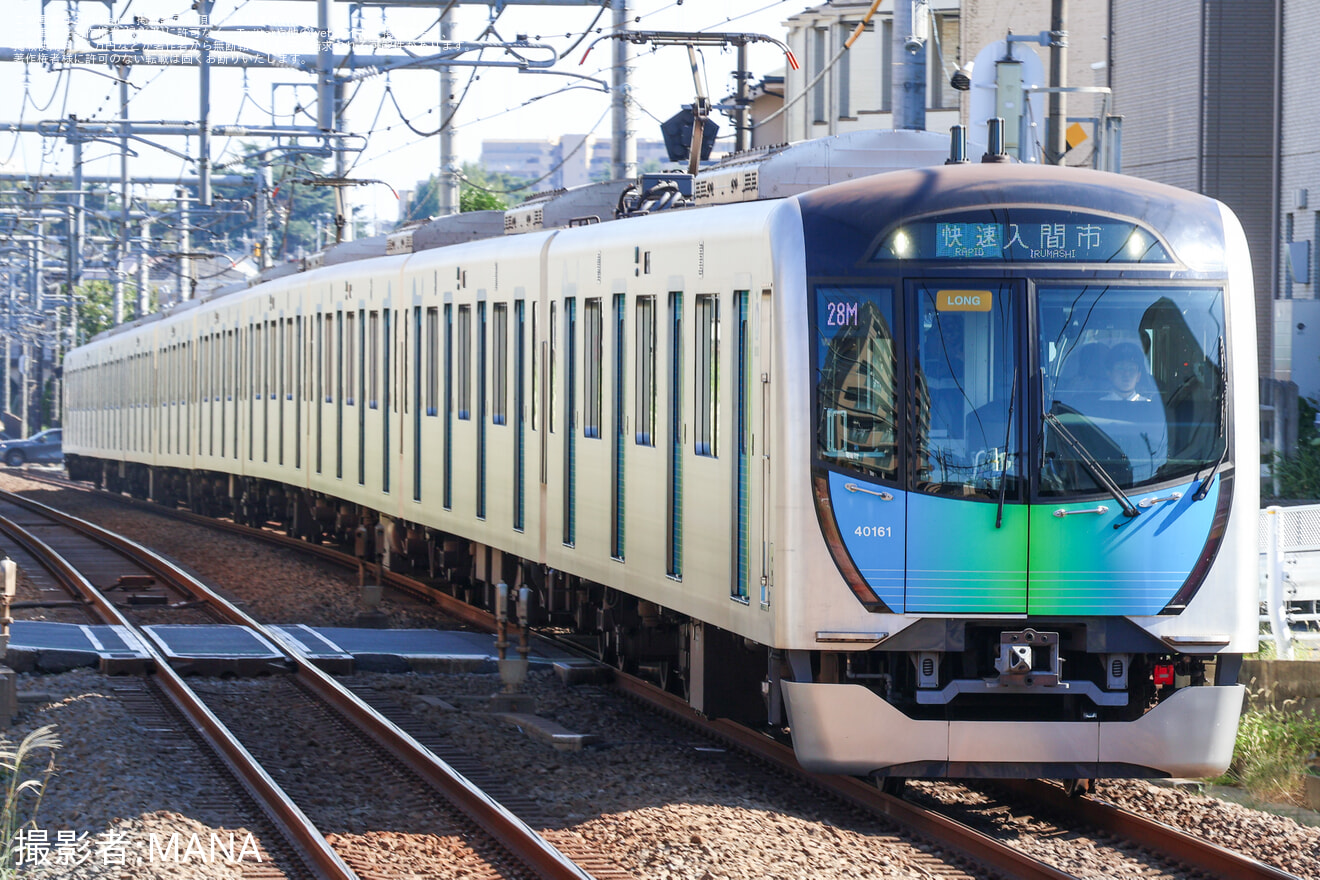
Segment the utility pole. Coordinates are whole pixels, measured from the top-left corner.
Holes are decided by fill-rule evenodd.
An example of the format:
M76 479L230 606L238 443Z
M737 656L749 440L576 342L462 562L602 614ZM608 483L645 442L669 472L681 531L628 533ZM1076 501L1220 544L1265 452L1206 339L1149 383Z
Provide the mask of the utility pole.
M199 200L202 207L210 207L212 203L212 194L210 156L210 125L209 121L210 101L210 17L214 4L214 0L197 0L193 7L197 10L206 34L200 42L199 85L199 129L198 156Z
M151 224L149 218L143 217L140 222L140 242L137 287L137 317L146 317L149 307L149 274L148 253L150 245L150 230Z
M456 84L452 66L443 66L440 73L440 116L442 128L440 134L440 165L438 181L439 215L446 216L459 213L461 209L461 201L453 118L457 110L455 99ZM454 24L454 11L452 3L441 15L440 36L442 42L453 40Z
M750 148L750 115L749 80L751 75L748 69L747 45L744 41L737 46L737 59L735 113L735 126L736 130L735 151L742 152Z
M895 0L893 17L892 64L892 87L893 129L926 130L926 43L925 36L928 12L924 0Z
M614 179L633 179L637 173L636 142L636 109L631 94L631 73L634 55L631 43L627 39L618 38L613 41L612 96L612 165L611 172ZM630 29L630 0L612 0L613 30L614 34L623 34Z
M191 298L191 269L189 252L191 248L189 229L189 215L186 192L181 188L176 190L176 205L179 218L177 272L178 293L179 301L183 302Z
M265 269L271 265L271 238L269 230L269 195L272 189L270 164L262 157L257 183L255 205L257 223L258 269Z
M1068 36L1066 28L1067 0L1052 0L1050 39L1050 86L1046 132L1046 162L1063 165L1067 151L1066 136L1067 115L1066 110L1066 94L1060 90L1067 85L1067 72L1066 63Z
M73 150L73 207L69 237L69 280L70 292L81 282L81 249L84 236L84 200L83 161L82 138L76 129L76 117L69 117L75 123L73 133L70 139Z
M127 251L129 216L130 187L128 163L128 137L129 133L128 114L128 66L120 65L117 69L119 84L121 133L120 142L121 149L120 162L120 224L114 247L113 288L113 306L114 324L123 323L124 311L124 279L120 268Z

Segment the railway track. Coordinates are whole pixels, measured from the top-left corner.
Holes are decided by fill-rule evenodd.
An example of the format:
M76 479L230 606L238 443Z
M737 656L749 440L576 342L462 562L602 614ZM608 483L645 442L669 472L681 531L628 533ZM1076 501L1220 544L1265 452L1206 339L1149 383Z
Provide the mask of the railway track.
M788 748L764 736L725 721L698 718L683 701L639 679L616 673L615 685L628 694L713 737L864 811L884 817L920 837L957 853L964 864L981 866L997 876L1058 878L1074 876L950 817L956 811L928 808L885 794L866 782L845 777L819 776L801 771ZM1012 786L1020 803L1031 802L1071 828L1095 835L1094 831L1139 846L1154 860L1172 865L1170 877L1193 874L1279 880L1293 876L1265 864L1094 799L1066 797L1058 788L1037 783ZM383 572L386 585L403 587L410 595L424 597L471 624L493 631L495 617L465 604L434 587L393 572ZM255 530L178 511L165 511L203 525L222 528L312 553L347 567L356 568L357 559L324 546L316 546L266 530ZM147 509L162 512L160 506L146 505Z
M0 504L24 510L25 527L0 515L0 529L82 601L99 621L134 632L151 658L150 686L158 689L258 807L299 861L293 875L334 880L354 880L392 876L389 853L370 853L359 846L352 849L352 861L371 870L356 872L254 756L175 670L141 630L80 569L85 564L96 579L160 588L178 599L172 605L199 606L208 619L246 626L274 641L261 625L193 577L148 549L92 524L15 495L0 492ZM395 779L407 778L450 812L449 820L472 851L460 873L480 877L536 877L557 880L588 880L592 876L533 831L530 827L320 670L290 652L288 680L278 686L298 688L304 705L311 705L361 742L359 751L337 755L340 762L364 759L364 753L375 752L378 760L391 767ZM53 543L82 561L74 563L37 533L52 532ZM267 716L277 729L288 720L276 710ZM72 531L85 540L74 541Z

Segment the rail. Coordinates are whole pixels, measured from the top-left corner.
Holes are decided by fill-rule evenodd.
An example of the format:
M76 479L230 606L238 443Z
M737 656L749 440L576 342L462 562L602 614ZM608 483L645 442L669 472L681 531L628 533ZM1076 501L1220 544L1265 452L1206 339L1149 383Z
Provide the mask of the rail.
M298 680L421 777L535 873L546 880L592 880L590 876L516 816L403 731L384 718L304 658L291 651L286 653ZM268 629L188 574L180 571L154 552L91 523L21 496L0 492L0 496L107 543L162 576L187 583L190 592L219 604L233 623L250 628L274 644L282 644ZM148 649L172 699L191 691L145 638L141 639ZM205 738L229 735L204 705L200 707L205 716L193 721ZM54 554L58 570L79 581L79 591L90 597L101 594L68 563ZM270 794L284 800L286 815L303 815L262 770L259 775L275 789ZM220 742L227 763L248 754L231 736L229 743ZM102 595L96 606L108 609L117 625L131 626ZM323 876L335 880L355 880L356 876L344 865L347 874L333 872L328 864ZM29 552L41 543L28 533L24 542ZM249 774L240 765L242 784L249 786ZM325 850L334 861L343 864L327 845ZM20 528L10 523L15 538ZM193 710L187 709L189 719L194 719Z
M139 643L152 658L155 676L164 693L223 762L237 781L261 807L289 844L298 852L306 866L325 880L357 880L357 876L330 847L308 818L171 667L148 638L140 638ZM0 528L43 564L73 592L88 598L99 616L109 624L135 629L110 601L69 562L25 529L9 520L0 518ZM121 538L120 552L129 553L132 545ZM45 506L20 498L20 503L40 508Z

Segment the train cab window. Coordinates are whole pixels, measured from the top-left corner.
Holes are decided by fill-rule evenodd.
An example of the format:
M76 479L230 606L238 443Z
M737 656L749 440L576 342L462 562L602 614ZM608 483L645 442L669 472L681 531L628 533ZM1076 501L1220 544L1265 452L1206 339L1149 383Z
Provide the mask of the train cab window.
M589 298L585 300L584 319L584 437L601 438L603 331L602 303L600 298Z
M694 438L694 450L697 455L713 457L717 455L717 435L719 392L719 303L717 295L698 295L695 300L695 329L696 339L695 352L696 360L694 413L695 417Z
M913 402L914 445L912 467L913 488L922 492L955 497L994 500L1001 498L1001 482L1007 481L1002 496L1012 501L1019 498L1021 414L1023 410L1015 390L1017 351L1016 299L1012 285L994 283L972 290L925 284L912 289L911 313L915 318Z
M1054 496L1104 491L1094 471L1083 464L1083 449L1122 490L1189 476L1212 467L1223 456L1225 437L1223 295L1219 289L1122 288L1099 287L1039 289L1039 357L1044 429L1041 451L1041 495Z
M883 479L896 480L898 472L897 366L896 343L893 330L894 296L890 288L821 287L816 290L815 328L816 358L817 453L821 460Z

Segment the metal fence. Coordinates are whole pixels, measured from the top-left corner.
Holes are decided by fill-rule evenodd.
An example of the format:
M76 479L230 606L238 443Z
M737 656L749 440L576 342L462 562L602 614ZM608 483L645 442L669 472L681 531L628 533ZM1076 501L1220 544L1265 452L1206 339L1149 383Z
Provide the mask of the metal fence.
M1266 625L1275 643L1279 659L1293 659L1294 642L1303 641L1320 646L1320 504L1285 508L1273 506L1260 512L1259 527L1261 622Z

